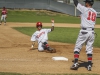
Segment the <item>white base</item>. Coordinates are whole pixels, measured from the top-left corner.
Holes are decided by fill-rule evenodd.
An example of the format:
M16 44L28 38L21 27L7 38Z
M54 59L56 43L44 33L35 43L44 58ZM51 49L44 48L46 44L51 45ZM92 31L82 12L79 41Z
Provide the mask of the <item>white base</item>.
M53 60L61 60L68 61L68 58L62 57L58 57L60 56L56 57L52 57Z

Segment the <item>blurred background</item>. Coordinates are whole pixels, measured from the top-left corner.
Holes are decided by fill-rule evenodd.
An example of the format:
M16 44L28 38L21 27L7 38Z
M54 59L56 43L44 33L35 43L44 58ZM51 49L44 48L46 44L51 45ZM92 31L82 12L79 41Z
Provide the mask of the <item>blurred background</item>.
M48 10L62 13L74 16L79 16L80 14L80 13L75 7L73 3L73 0L0 0L0 9L1 11L2 7L6 7L7 9L16 10L14 9L22 10L20 9L34 10ZM100 6L99 8L100 4L100 0L95 0L94 3L93 8L98 12L98 16L96 17L100 17ZM84 1L83 3L84 0L78 0L82 5L84 5Z

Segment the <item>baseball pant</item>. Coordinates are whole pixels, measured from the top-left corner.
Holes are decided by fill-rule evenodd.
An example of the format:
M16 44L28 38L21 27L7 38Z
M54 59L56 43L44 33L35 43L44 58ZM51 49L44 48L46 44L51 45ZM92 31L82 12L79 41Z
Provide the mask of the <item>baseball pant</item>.
M4 21L6 24L6 15L2 15L1 17L1 21L5 20Z
M92 54L93 52L93 45L95 37L94 35L94 31L85 31L87 30L83 31L85 30L80 30L76 43L75 47L74 52L76 51L80 52L84 43L86 44L86 54Z

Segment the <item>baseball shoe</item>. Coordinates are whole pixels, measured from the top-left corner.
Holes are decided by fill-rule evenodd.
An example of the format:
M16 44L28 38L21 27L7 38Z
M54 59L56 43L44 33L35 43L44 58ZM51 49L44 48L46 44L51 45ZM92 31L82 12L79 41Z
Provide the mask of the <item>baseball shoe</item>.
M74 63L71 67L70 69L73 70L77 70L78 68L79 63L78 65L78 63Z
M51 51L54 49L50 47L49 46L48 50Z
M92 66L90 65L88 65L87 68L88 71L91 71Z
M49 47L48 46L47 53L56 53L56 49Z

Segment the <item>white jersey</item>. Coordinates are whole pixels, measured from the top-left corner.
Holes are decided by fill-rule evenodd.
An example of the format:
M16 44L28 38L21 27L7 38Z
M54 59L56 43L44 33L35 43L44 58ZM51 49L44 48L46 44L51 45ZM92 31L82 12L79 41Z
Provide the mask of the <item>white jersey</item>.
M47 41L48 39L48 33L51 32L51 29L41 29L40 31L36 31L33 35L32 34L31 41L38 41L38 43L42 42L42 43Z
M94 28L95 23L97 15L97 12L92 8L88 8L84 6L79 3L78 2L77 8L81 13L81 28Z

